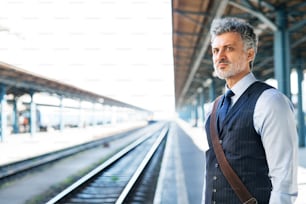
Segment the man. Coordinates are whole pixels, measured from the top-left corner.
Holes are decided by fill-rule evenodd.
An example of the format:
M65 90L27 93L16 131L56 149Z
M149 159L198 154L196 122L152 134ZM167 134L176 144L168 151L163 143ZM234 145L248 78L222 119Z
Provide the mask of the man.
M205 125L209 147L206 153L206 178L204 184L203 203L208 204L212 203L237 204L241 202L222 173L212 145L210 124L214 122L223 151L228 162L252 196L256 199L259 204L293 204L297 195L297 134L293 106L286 96L276 89L262 82L257 81L251 71L257 50L257 38L252 27L241 19L233 18L214 19L210 31L214 68L218 77L226 81L225 91L230 89L233 93L230 99L230 108L221 124L218 114L221 110L216 110L216 121L211 121L212 117L208 117ZM217 107L221 107L224 102L221 100Z

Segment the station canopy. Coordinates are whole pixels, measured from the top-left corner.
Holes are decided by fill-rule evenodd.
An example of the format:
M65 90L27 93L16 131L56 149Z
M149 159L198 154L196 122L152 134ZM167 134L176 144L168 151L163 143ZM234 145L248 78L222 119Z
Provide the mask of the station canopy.
M61 82L43 77L14 66L6 63L0 62L0 82L5 88L7 95L11 94L15 97L19 97L25 94L43 93L47 93L51 95L56 95L69 98L76 99L80 99L88 101L95 103L100 103L106 105L122 107L129 108L142 111L151 112L136 106L129 104L104 96L95 93Z
M204 89L204 94L208 95L211 80L214 79L216 88L216 94L221 94L225 83L214 76L211 52L209 31L212 20L216 18L226 17L236 17L244 19L254 26L255 30L259 37L258 51L254 63L253 72L259 80L265 80L273 78L275 73L274 62L274 43L275 31L282 29L289 33L289 43L291 48L290 52L291 68L295 68L301 63L300 59L306 59L306 2L302 0L214 0L172 0L173 30L173 46L175 81L175 95L176 109L181 108L195 98L200 89Z

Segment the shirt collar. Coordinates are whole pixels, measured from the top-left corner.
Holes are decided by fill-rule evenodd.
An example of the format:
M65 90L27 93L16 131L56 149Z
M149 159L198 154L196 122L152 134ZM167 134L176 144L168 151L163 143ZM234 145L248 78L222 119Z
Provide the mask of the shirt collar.
M235 95L232 97L233 103L244 93L247 88L257 80L252 72L251 72L245 76L234 85L231 89ZM226 92L229 89L226 85L225 88Z

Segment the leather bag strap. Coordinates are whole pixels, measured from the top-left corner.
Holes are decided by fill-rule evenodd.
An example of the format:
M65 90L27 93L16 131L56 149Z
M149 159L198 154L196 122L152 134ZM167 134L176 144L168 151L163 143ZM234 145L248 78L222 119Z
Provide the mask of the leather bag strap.
M217 107L221 98L220 95L216 100L213 106L213 109L210 117L210 133L212 141L214 151L220 167L223 174L232 188L243 204L257 204L257 200L250 193L237 175L232 168L226 158L224 152L220 143L218 134L216 130L216 113Z

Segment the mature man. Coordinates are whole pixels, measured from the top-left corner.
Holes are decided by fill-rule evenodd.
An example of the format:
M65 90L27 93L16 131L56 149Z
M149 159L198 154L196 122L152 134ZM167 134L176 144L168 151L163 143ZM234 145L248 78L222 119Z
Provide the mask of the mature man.
M217 75L226 82L225 89L228 94L219 100L214 111L209 113L205 125L209 147L206 153L206 178L204 184L203 203L208 204L212 203L233 204L241 203L242 199L238 194L239 188L233 189L233 186L224 175L223 163L216 158L216 149L212 137L216 134L226 159L233 170L252 197L252 203L267 204L293 204L297 195L297 134L293 107L289 99L278 90L256 79L251 71L253 63L257 50L257 37L251 25L240 19L234 18L223 18L214 20L210 31L214 68ZM227 105L230 110L224 110Z

